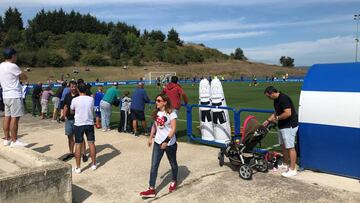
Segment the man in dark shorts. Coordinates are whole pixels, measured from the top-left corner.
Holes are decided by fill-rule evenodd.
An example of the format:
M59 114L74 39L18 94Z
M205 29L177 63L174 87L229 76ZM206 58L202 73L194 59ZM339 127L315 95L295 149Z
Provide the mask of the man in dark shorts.
M151 102L145 90L144 89L144 84L143 82L139 82L137 87L132 95L130 108L131 110L131 117L133 121L133 131L136 137L140 135L137 126L138 121L141 121L142 128L144 129L144 135L146 132L146 123L144 109L145 111L145 103Z
M270 99L274 101L274 107L275 111L264 123L265 127L271 122L277 122L279 131L278 133L279 137L279 142L282 148L284 159L283 164L278 167L281 169L286 169L288 170L281 175L285 177L289 177L297 175L296 166L296 162L297 156L295 148L295 141L296 135L298 128L298 115L296 111L293 103L290 97L280 92L272 86L270 86L265 89L264 94Z
M85 133L89 147L90 154L92 161L91 169L95 171L97 167L96 160L96 154L95 141L94 124L93 117L94 99L90 96L86 95L87 88L85 83L80 83L78 87L79 92L79 96L72 100L70 108L72 112L76 112L74 117L75 119L74 127L75 135L75 149L76 167L72 170L76 173L81 173L80 162L81 162L80 158L82 145L85 141L84 136Z
M63 160L67 160L72 158L73 156L74 158L74 146L75 142L74 137L75 133L74 128L75 119L74 121L74 113L70 111L70 109L71 103L73 99L79 96L78 90L77 88L77 84L74 80L69 82L70 92L65 96L64 101L64 108L65 128L65 135L68 137L69 153ZM86 147L84 142L83 145L83 160L85 163L88 159L86 155Z

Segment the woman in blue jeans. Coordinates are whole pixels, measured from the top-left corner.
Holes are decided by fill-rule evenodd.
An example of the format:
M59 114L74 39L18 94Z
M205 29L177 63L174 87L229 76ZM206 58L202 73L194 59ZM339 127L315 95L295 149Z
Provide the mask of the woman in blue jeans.
M164 153L165 152L170 163L172 171L172 181L169 187L169 193L175 190L177 186L178 165L176 158L177 146L175 133L176 129L176 124L177 114L173 110L169 99L166 94L161 94L156 97L156 105L155 109L152 114L152 118L154 119L154 124L151 130L150 136L149 138L148 145L150 148L154 141L152 156L150 176L149 185L148 189L140 193L140 196L145 197L156 197L155 185L159 166L161 160Z

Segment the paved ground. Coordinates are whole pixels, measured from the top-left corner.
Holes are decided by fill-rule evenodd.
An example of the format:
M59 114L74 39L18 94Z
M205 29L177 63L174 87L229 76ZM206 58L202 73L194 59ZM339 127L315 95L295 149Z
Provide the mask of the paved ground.
M270 172L265 174L261 173L254 174L253 180L247 181L240 179L237 172L232 170L229 166L219 167L217 160L218 149L209 147L184 143L179 143L178 150L179 178L179 189L173 193L168 194L168 186L171 180L171 173L169 164L165 156L163 159L158 173L157 188L158 194L156 198L144 200L137 194L148 186L151 151L146 145L147 137L135 137L129 134L121 134L116 131L112 131L104 133L97 129L96 139L99 167L95 172L89 168L89 162L82 164L83 172L79 174L73 174L73 196L74 202L197 202L305 202L360 202L360 185L358 181L319 173L314 173L306 171L299 174L296 178L290 179L280 177L279 173ZM68 152L67 140L64 134L63 124L42 120L27 115L21 120L19 133L22 140L30 144L31 149L55 158L60 158ZM69 161L74 166L74 159Z

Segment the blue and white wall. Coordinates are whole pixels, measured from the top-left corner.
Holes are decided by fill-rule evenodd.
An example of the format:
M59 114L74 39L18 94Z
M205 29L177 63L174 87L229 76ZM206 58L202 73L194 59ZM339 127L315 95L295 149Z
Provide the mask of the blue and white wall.
M312 66L305 78L300 97L299 116L300 125L299 130L300 152L301 165L305 168L347 176L351 177L360 178L360 63L345 63L343 64L321 64Z

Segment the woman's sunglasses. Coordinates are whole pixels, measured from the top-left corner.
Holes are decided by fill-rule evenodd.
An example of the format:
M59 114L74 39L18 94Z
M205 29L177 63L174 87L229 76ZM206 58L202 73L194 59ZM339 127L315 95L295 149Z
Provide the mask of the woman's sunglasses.
M157 99L156 102L159 103L163 102L163 100Z

